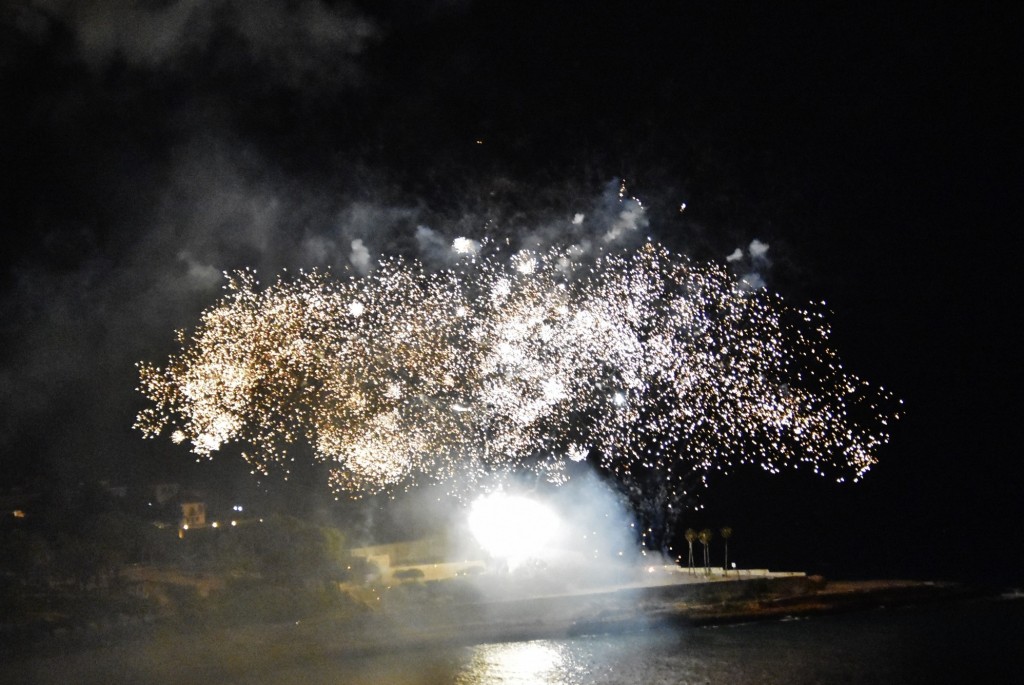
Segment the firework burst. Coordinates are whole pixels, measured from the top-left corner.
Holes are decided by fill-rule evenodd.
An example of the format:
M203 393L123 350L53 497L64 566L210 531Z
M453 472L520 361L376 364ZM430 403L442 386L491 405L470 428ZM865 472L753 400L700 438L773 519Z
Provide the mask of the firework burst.
M230 275L223 299L204 313L192 335L179 334L180 351L163 366L140 363L140 391L150 400L136 424L148 438L169 431L174 442L187 442L197 455L208 457L230 443L240 445L253 468L264 473L301 442L330 467L333 487L353 495L401 490L424 478L454 483L528 470L560 483L574 463L587 462L627 485L654 481L679 496L694 476L751 463L773 472L796 466L858 479L873 465L899 409L891 396L844 370L829 345L829 329L821 312L789 306L778 296L746 290L720 266L694 263L650 242L636 251L612 254L582 265L564 251L520 252L510 258L463 250L464 260L452 269L430 273L415 262L385 261L368 277L338 278L322 272L301 273L262 288L252 271Z

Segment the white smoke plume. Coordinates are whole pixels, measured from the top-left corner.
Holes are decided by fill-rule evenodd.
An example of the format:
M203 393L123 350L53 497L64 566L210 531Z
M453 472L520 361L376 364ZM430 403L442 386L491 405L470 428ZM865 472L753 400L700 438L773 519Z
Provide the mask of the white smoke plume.
M754 291L763 289L767 286L760 274L751 272L742 276L741 275L739 285L740 289L746 291Z
M356 239L351 242L351 250L350 261L357 272L362 275L369 273L370 267L370 254L368 250L361 239Z
M759 261L764 262L768 261L766 255L768 251L769 245L755 238L751 242L748 249L748 253L752 261L757 262Z
M415 238L421 259L430 264L443 266L453 259L452 241L425 225L418 225L415 230Z
M726 262L748 269L746 273L741 273L739 277L739 288L744 291L753 291L765 289L767 285L762 272L771 265L767 255L769 244L755 238L749 244L746 252L741 248L737 247L733 252L726 256Z
M190 254L186 250L178 254L178 260L187 265L186 281L190 288L201 291L209 291L210 289L220 285L223 281L224 277L222 272L216 268L208 264L204 264L198 261Z

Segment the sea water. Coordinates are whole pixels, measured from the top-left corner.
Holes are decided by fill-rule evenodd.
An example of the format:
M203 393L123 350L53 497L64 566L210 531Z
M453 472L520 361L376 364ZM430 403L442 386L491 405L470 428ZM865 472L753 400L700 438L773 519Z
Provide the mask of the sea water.
M460 685L499 684L572 684L611 683L652 685L662 683L752 685L756 684L847 683L1024 683L1024 599L1007 597L969 600L938 604L711 627L664 626L630 633L515 642L504 642L461 647L383 652L368 656L330 658L250 675L246 683L320 685L385 683L392 685L451 683Z

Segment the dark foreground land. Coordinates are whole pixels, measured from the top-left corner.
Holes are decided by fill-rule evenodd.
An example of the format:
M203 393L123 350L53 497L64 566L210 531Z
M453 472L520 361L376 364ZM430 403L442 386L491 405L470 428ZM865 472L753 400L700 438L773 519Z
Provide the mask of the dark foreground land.
M835 582L800 574L780 574L774 577L710 580L691 578L646 585L636 584L600 591L541 597L521 597L456 604L434 604L414 600L394 603L381 610L340 617L327 616L293 622L195 630L156 626L134 635L87 644L71 642L50 644L45 650L6 656L1 682L76 682L80 683L165 682L171 672L175 682L216 682L236 680L269 668L316 659L495 642L562 638L591 634L636 632L669 625L692 626L768 620L816 614L862 611L879 607L940 602L985 595L984 591L958 584L899 580Z

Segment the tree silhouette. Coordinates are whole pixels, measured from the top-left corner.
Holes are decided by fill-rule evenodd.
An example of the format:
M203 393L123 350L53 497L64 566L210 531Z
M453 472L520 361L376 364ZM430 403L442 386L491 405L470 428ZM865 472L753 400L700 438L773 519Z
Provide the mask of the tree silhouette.
M693 528L688 528L685 532L685 538L688 544L689 555L688 558L688 568L691 574L693 573L694 563L693 543L697 538L697 533Z
M703 546L704 558L704 566L706 575L710 573L710 563L709 546L713 536L713 532L709 529L706 528L699 532L699 540Z
M720 534L724 541L724 559L723 568L726 575L728 571L728 541L732 534L732 528L728 526L725 526L720 529Z

